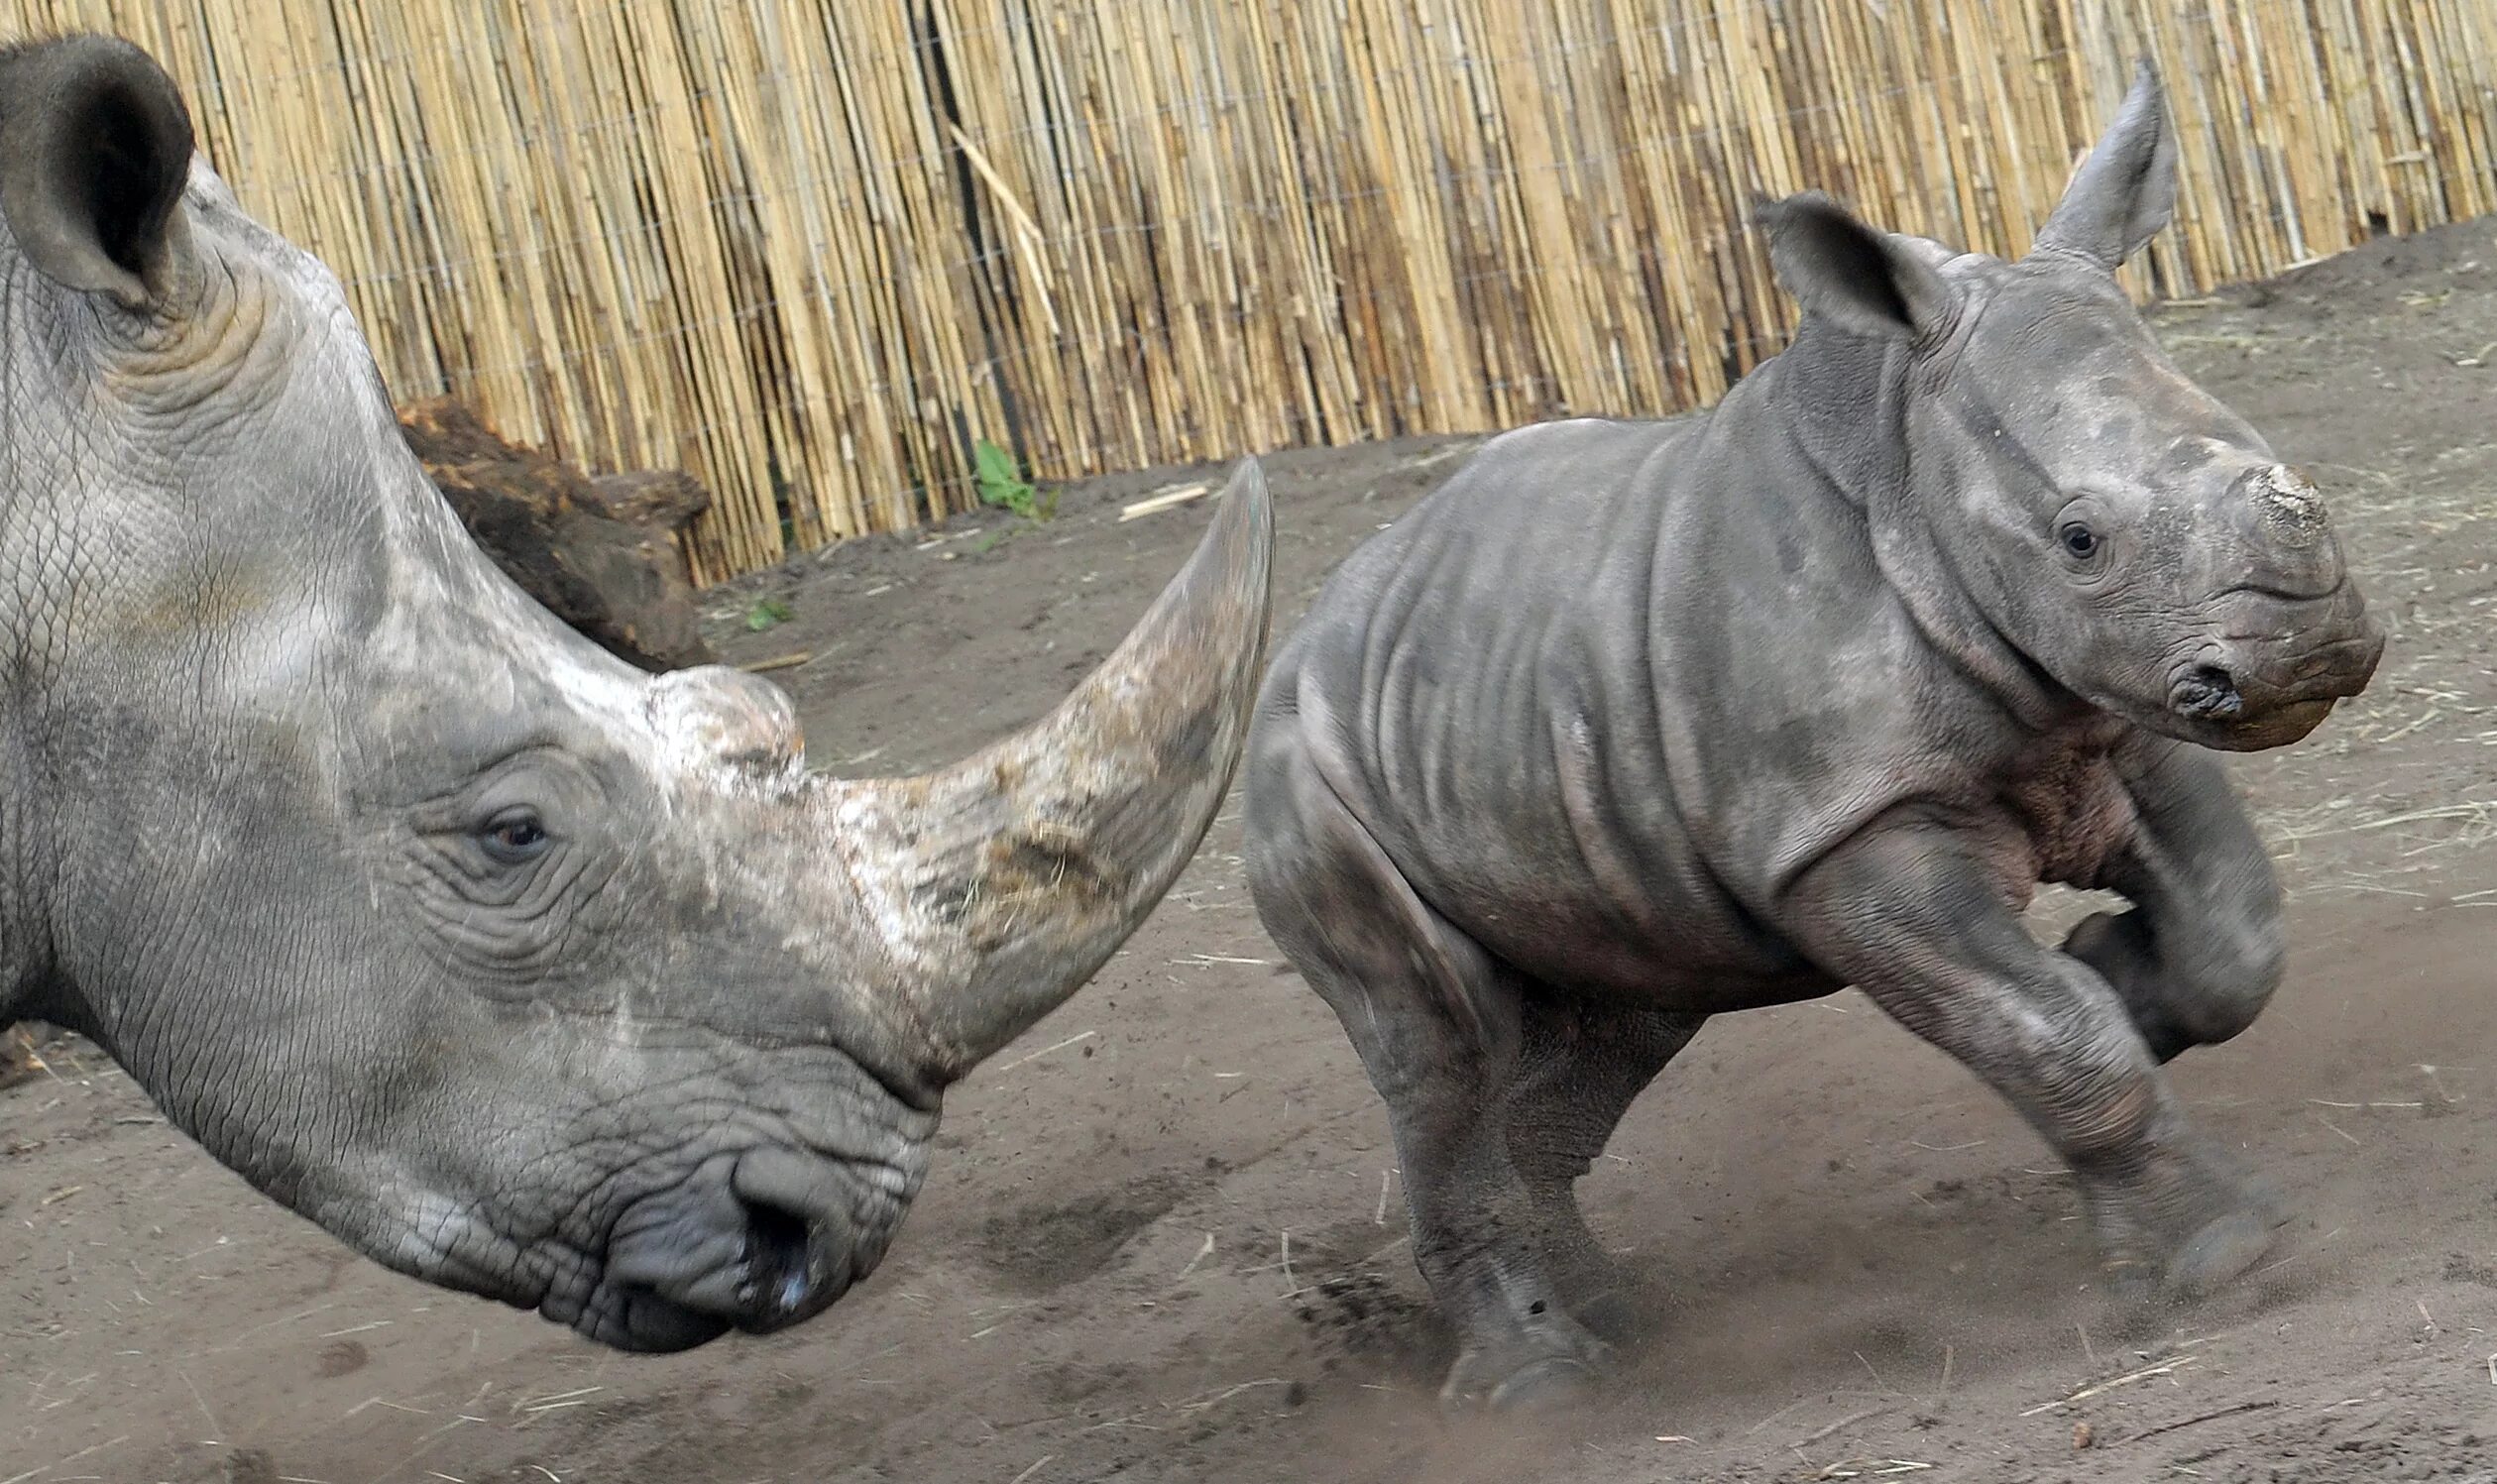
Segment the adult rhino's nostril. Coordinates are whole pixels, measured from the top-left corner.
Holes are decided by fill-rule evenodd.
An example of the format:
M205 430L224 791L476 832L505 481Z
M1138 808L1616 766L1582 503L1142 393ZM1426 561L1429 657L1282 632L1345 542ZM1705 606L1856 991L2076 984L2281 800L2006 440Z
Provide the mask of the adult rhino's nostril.
M762 1334L789 1327L831 1307L856 1279L857 1233L853 1228L847 1167L801 1150L765 1148L716 1157L693 1174L629 1206L621 1217L608 1245L606 1278L632 1310L640 1348L671 1349L702 1342L730 1327Z
M766 1320L804 1311L817 1283L812 1272L813 1228L808 1218L768 1202L739 1198L745 1213L744 1278L738 1292L738 1308L747 1315Z
M2200 718L2216 720L2236 717L2243 709L2243 699L2236 680L2226 669L2213 665L2201 665L2193 668L2177 683L2172 701L2178 711Z
M823 1311L842 1296L855 1278L847 1194L838 1164L788 1149L760 1149L741 1156L731 1186L745 1217L745 1289L741 1291L739 1327L758 1333L785 1327Z

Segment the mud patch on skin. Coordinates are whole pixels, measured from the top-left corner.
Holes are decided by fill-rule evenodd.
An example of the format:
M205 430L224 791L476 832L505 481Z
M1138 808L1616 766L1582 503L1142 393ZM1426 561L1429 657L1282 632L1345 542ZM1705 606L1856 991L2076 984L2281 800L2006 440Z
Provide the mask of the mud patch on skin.
M1091 1276L1109 1266L1125 1243L1176 1206L1192 1187L1181 1177L1161 1173L1068 1199L1037 1201L989 1219L976 1245L981 1260L1004 1279L1028 1291L1045 1292Z

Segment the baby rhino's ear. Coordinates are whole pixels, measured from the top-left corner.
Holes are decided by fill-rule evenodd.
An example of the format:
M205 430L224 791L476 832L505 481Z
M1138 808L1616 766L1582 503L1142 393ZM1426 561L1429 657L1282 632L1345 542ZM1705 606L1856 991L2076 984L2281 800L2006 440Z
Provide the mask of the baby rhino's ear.
M1807 311L1861 335L1912 339L1929 335L1950 319L1954 294L1949 285L1923 257L1889 236L1864 224L1825 193L1811 191L1756 205L1756 217L1770 234L1771 263L1780 282Z
M2172 218L2178 194L2176 139L2168 124L2163 91L2153 65L2146 58L2138 64L2135 82L2115 120L2076 172L2061 202L2040 230L2031 251L2077 257L2110 273L2142 249Z

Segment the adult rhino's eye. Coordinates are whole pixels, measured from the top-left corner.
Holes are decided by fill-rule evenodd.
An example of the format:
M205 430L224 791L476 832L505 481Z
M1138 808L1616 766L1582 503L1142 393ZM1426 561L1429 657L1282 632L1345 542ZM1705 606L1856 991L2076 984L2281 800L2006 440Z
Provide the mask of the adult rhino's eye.
M550 840L534 811L523 809L511 809L499 814L485 826L478 839L487 854L500 862L511 865L522 864L543 854Z
M2085 524L2078 522L2071 522L2064 525L2059 532L2059 539L2065 550L2076 559L2089 559L2097 553L2100 544L2099 536Z

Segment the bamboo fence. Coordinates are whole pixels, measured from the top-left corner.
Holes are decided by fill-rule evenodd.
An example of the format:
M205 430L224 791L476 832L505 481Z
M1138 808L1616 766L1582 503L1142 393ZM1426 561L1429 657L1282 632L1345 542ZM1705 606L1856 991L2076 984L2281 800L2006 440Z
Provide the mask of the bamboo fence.
M898 528L971 505L974 442L993 439L1048 479L1400 434L1483 430L1564 413L1659 414L1706 402L1784 338L1791 316L1743 218L1752 193L1828 187L1880 222L1997 253L2018 253L2148 52L2168 77L2183 147L2181 222L2129 276L2135 292L2187 293L2265 275L2367 239L2497 211L2497 0L0 0L0 35L112 30L150 48L187 87L204 147L250 210L337 271L397 396L457 395L505 432L595 468L686 467L716 492L692 544L706 582L859 532Z

